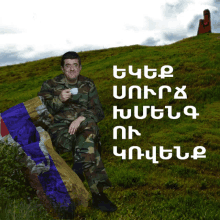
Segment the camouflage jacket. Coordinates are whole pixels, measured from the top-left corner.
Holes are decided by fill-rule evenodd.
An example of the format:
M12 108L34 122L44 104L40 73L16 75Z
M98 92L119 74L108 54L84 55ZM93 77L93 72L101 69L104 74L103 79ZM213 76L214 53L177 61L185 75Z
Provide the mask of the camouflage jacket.
M57 76L53 79L48 80L44 82L38 95L44 97L44 103L49 111L54 117L54 123L70 123L80 116L84 116L84 117L93 119L97 123L104 118L104 114L98 95L94 82L90 79L84 76L80 75L78 77L75 84L67 84L66 78L64 74L60 74L62 75ZM72 97L65 102L61 102L59 96L62 90L67 89L71 89L74 88L78 88L78 94L70 96Z

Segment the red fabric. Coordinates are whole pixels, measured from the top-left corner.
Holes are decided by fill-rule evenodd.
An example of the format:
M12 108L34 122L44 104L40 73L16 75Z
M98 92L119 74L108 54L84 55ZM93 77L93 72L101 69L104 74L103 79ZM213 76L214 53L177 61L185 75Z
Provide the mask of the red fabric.
M3 137L7 135L8 133L9 135L9 132L2 118L1 121L1 136Z

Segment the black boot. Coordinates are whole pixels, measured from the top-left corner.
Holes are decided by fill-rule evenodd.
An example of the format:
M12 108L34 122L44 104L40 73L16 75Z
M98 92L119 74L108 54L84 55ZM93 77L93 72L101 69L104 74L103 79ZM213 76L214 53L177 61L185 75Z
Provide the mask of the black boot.
M85 180L85 178L83 172L82 164L80 163L75 163L72 168L72 169L78 176L81 180L83 183Z
M111 202L103 192L98 194L92 193L93 203L92 203L95 208L100 210L104 212L113 212L117 210L117 206Z

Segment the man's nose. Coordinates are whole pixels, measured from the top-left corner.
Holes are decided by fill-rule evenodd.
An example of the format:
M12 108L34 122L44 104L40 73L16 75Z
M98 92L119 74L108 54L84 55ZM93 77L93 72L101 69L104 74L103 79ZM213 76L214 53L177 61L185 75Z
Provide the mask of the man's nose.
M71 65L70 68L70 70L74 70L74 66Z

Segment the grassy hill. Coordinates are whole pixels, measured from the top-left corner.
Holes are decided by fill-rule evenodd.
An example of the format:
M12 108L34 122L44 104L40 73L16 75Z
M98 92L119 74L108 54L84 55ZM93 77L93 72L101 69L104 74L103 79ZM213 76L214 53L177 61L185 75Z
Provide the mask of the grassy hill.
M176 219L220 219L220 112L220 34L203 34L198 36L184 39L171 45L152 47L135 45L131 46L84 52L79 53L82 61L82 69L81 74L90 78L95 82L105 114L105 119L99 123L102 139L102 157L113 188L107 190L106 192L119 208L116 212L110 214L102 213L91 208L77 210L77 219L140 219L163 219L167 220ZM49 58L17 65L0 67L0 90L1 96L0 113L15 105L28 100L36 96L43 82L60 74L60 57ZM164 110L164 117L160 119L153 119L150 115L150 111L145 119L135 119L134 114L134 106L139 106L139 115L143 115L142 106L154 106L158 109L165 109L165 106L172 106L174 116L179 111L182 116L178 119L170 119L167 115L167 110ZM113 85L118 85L118 96L122 90L122 85L126 85L127 95L129 86L136 85L142 87L142 98L137 100L137 92L134 90L133 99L126 98L118 100L113 97ZM169 65L173 67L173 77L162 79L158 77L151 79L144 78L144 65L156 69L159 75L162 66ZM133 160L128 160L128 149L132 146L139 146L143 153L148 149L152 154L152 146L157 146L157 164L144 157L139 161L134 149ZM186 153L193 154L193 149L197 146L202 146L206 148L206 158L179 160L172 146L180 146L182 156ZM118 140L113 140L113 128L120 125L125 127L132 126L140 132L141 136L134 135L133 139L124 139L118 130ZM131 109L132 113L131 118L113 120L113 105L121 109ZM161 160L159 153L159 146L164 146L165 149L172 149L173 157L168 160ZM186 85L187 99L174 99L175 88ZM195 119L185 115L183 110L185 106L194 106L200 115ZM121 69L126 69L126 77L122 79L113 78L113 65L117 65ZM123 160L113 154L113 146L117 146L119 154L123 149L127 149L127 159ZM158 88L163 85L167 85L172 88L172 92L164 92L163 99L158 99ZM128 65L132 65L135 73L138 67L143 74L141 79L129 74ZM144 99L144 85L157 92L156 96L149 95L149 99ZM71 160L68 154L65 158L70 166ZM38 218L43 220L47 213L42 211L42 216ZM19 212L16 219L19 219ZM13 213L13 208L9 209Z

